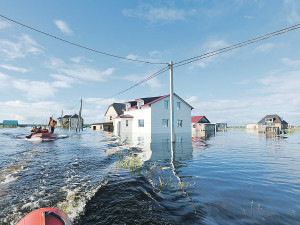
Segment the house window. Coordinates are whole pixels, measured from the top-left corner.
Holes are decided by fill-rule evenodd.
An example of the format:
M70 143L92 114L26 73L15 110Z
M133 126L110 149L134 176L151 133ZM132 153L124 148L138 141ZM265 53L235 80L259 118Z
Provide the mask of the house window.
M180 110L180 102L177 102L177 110Z
M112 116L110 116L110 120L112 120Z
M264 122L273 122L273 118L268 118L264 120L266 121Z
M162 122L162 127L168 127L168 119L163 119Z
M182 127L182 120L177 120L177 127Z
M167 109L168 109L169 101L168 100L164 100L164 108Z
M128 127L128 120L126 120L126 127Z
M139 121L138 119L138 127L144 127L144 119L140 119Z
M196 124L193 124L193 128L196 128Z

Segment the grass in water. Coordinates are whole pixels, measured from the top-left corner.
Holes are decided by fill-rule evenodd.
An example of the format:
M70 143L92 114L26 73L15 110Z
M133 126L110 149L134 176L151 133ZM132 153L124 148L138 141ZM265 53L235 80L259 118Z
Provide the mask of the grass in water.
M141 161L140 157L134 157L130 156L132 157L128 157L121 159L116 164L116 166L124 169L128 169L133 172L135 172L140 170L142 166L142 159Z

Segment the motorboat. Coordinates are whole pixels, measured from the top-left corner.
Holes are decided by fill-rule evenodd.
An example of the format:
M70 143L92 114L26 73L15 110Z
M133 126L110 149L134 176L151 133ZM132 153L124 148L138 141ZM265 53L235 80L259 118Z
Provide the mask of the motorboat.
M57 135L53 133L47 132L43 133L45 132L42 132L38 133L34 133L28 136L25 137L29 139L34 139L49 140L54 140L58 138L58 135Z

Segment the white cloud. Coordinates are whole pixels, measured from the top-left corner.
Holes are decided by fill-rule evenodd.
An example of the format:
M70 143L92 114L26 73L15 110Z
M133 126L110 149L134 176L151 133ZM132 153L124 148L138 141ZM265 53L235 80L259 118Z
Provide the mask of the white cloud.
M32 81L20 79L21 80L13 80L12 83L15 88L23 92L25 92L25 96L29 99L31 100L33 99L37 100L44 99L51 97L54 97L57 90L52 83L47 82L43 81Z
M24 35L20 36L16 42L8 41L10 40L0 39L0 56L2 55L5 60L10 60L18 58L23 58L30 54L36 55L42 53L42 47L33 40L29 35L23 34Z
M0 72L0 93L2 92L6 92L6 91L9 87L11 85L9 85L11 77L7 75Z
M19 100L13 101L0 102L0 118L6 118L19 120L19 123L48 123L47 119L52 115L56 117L60 116L61 110L63 109L65 113L74 114L78 109L73 104L64 102L61 103L56 101L55 102L49 101L28 102L24 102Z
M9 27L12 25L10 23L0 20L0 29L4 29Z
M222 99L211 101L200 101L197 96L192 96L186 100L196 109L192 111L192 115L206 115L211 122L227 122L233 125L241 125L252 122L256 122L264 116L268 114L277 114L285 118L290 123L297 123L294 125L300 125L300 71L293 71L277 74L273 74L270 76L265 77L259 81L253 96L239 99L238 98L232 99Z
M223 40L216 40L212 41L209 41L202 45L200 53L201 52L208 53L224 48L229 46L229 44ZM195 67L195 66L198 67L204 68L208 66L208 65L216 62L222 57L226 57L234 53L229 53L218 55L213 55L213 52L212 54L213 56L206 58L201 59L191 66L190 67L191 69ZM210 55L209 53L208 55Z
M17 79L11 76L5 75L7 74L0 73L0 92L4 93L8 90L12 91L12 90L16 91L17 90L21 92L27 99L32 100L38 100L45 99L50 97L54 97L56 92L58 91L58 88L69 88L72 86L69 84L76 82L73 78L66 77L59 75L51 75L52 77L56 79L56 80L52 82L40 81L35 81L23 79Z
M61 20L54 20L54 22L60 31L64 34L71 35L73 32L72 31L67 24L67 23Z
M195 10L186 11L186 10L171 8L162 7L160 8L156 8L150 5L140 5L138 8L134 9L124 9L122 12L125 16L141 18L145 19L152 23L158 22L161 21L166 22L170 22L178 20L185 20L187 16L195 14Z
M300 60L294 60L287 58L282 58L281 61L283 63L286 65L291 66L300 66Z
M83 65L73 64L69 65L64 62L63 60L56 58L51 58L49 62L46 66L47 67L53 70L58 72L60 74L66 75L82 80L88 80L102 82L106 81L113 73L115 70L115 68L108 68L104 70L101 70L87 67Z
M299 12L300 6L299 1L295 0L284 0L284 6L286 13L286 18L288 22L292 24L300 22L300 16Z
M269 51L274 45L271 43L268 43L261 45L255 48L254 51L255 52L264 52L264 53Z
M28 72L29 70L24 68L18 67L13 66L8 64L0 64L0 67L5 69L7 70L19 72L24 73Z
M79 63L82 61L82 57L74 57L70 59L72 62Z

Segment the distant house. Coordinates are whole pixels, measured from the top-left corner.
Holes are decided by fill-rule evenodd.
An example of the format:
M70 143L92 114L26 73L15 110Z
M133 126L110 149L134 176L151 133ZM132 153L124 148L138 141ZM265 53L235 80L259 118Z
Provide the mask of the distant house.
M268 115L261 119L258 123L258 132L269 133L278 133L283 130L288 128L288 123L276 114L272 115Z
M170 96L168 95L154 97L140 98L133 101L126 102L125 105L124 113L116 118L114 122L114 132L116 136L129 135L136 136L143 135L147 135L147 137L153 139L154 134L160 135L161 134L166 134L169 138L170 130ZM174 94L174 128L175 134L186 134L191 136L191 110L194 108L191 106L176 94Z
M204 136L206 132L207 133L214 133L216 129L216 124L212 124L205 116L193 116L191 117L192 135L193 137Z
M62 117L57 118L57 126L64 128L76 128L78 121L79 116L76 114L72 115L66 115ZM83 118L81 116L82 127L84 123L84 122Z
M14 128L18 127L18 121L16 120L3 120L3 125L2 123L3 128Z
M227 127L227 123L216 123L216 126L217 130L222 129L228 128Z

